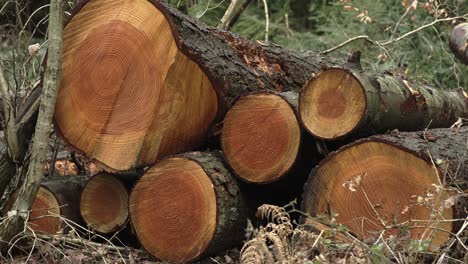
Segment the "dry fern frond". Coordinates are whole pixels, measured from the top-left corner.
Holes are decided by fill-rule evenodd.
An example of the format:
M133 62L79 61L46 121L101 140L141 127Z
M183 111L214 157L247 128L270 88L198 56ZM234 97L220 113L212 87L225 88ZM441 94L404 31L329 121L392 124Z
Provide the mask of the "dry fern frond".
M265 240L263 236L252 239L243 245L240 254L241 258L240 259L240 263L245 264L271 264L275 263L274 258L267 245Z
M256 215L257 218L265 219L279 225L283 225L285 226L291 231L293 230L293 226L292 226L289 214L285 212L284 208L278 206L266 204L264 204L258 208Z
M277 234L273 233L266 233L265 235L268 240L271 241L272 244L273 256L275 256L276 261L281 263L287 260L287 249L288 248L287 241L285 243Z

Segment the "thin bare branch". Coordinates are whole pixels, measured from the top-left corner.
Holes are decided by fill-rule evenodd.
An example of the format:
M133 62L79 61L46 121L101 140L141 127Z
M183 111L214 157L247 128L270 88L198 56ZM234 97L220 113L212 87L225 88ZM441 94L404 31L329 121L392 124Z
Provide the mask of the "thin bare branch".
M366 40L366 41L382 48L387 53L387 49L384 47L396 43L418 32L427 28L431 27L437 23L446 22L457 20L468 17L468 14L464 14L466 15L447 18L437 19L429 23L419 27L400 36L394 39L391 36L390 40L376 41L372 39L367 35L360 35L349 39L331 48L320 53L323 54L327 54L343 47L354 41L362 39ZM393 29L396 30L397 28Z
M30 163L24 180L18 191L18 197L13 204L12 208L8 213L8 218L0 224L0 236L4 240L8 241L24 229L30 208L42 182L44 173L43 166L46 159L48 148L48 142L58 89L60 81L61 69L63 18L63 0L51 0L50 8L49 33L49 44L48 61L43 84L43 92L39 109L39 113L31 149ZM2 243L0 247L6 247Z
M222 18L221 19L220 23L218 26L219 29L226 30L228 29L228 26L233 18L235 14L235 12L241 5L243 1L244 0L231 0L231 2Z
M459 16L447 18L437 19L428 24L426 24L415 29L406 33L395 39L386 41L379 41L378 43L383 46L389 45L397 42L405 38L418 32L434 25L438 23L451 21L460 19L464 17L468 16L468 14L463 15L465 16Z
M266 22L265 31L265 42L268 42L269 38L269 22L270 24L269 17L269 13L268 9L267 0L263 0L265 15Z

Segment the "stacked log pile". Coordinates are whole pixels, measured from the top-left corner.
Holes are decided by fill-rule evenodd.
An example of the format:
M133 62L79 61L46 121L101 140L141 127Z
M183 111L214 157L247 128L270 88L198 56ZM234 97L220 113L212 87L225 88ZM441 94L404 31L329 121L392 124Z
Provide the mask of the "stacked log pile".
M72 147L108 170L87 179L82 190L76 191L81 201L69 203L79 212L86 225L103 234L115 232L130 224L143 248L158 259L174 263L186 263L241 244L244 230L255 203L293 190L294 197L301 199L303 185L302 210L313 215L325 215L347 226L353 234L362 238L371 237L383 229L386 237L409 220L418 219L410 228L411 239L431 239L433 247L440 247L449 239L449 233L431 229L454 231L454 222L437 220L467 217L463 207L446 205L454 193L442 190L443 184L466 189L468 170L466 159L468 130L464 128L448 129L458 120L468 118L468 96L464 90L443 90L386 73L368 73L361 68L356 58L349 62L306 52L289 51L275 45L256 42L200 24L164 3L156 0L89 0L81 2L65 26L64 35L62 79L55 112L56 132ZM338 139L350 143L319 161L327 153L324 142L333 142ZM143 169L142 177L126 177L125 171L135 168ZM437 219L424 203L428 198L435 207L441 208ZM221 151L204 148L208 142L216 141L219 136ZM414 132L398 132L361 138L394 129ZM418 221L430 222L430 227L417 225Z

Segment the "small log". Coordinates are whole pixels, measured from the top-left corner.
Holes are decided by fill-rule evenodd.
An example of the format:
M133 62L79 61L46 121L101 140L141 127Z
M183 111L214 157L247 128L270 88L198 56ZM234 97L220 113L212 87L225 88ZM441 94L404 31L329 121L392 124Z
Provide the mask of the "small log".
M299 116L306 130L316 137L328 140L332 140L349 136L366 136L375 133L384 132L389 129L396 129L410 131L420 130L430 126L431 128L448 127L454 123L459 117L468 118L468 95L464 90L450 91L432 88L427 85L413 83L396 76L387 74L375 75L364 74L361 70L349 68L330 68L316 75L310 82L306 84L300 95L299 104Z
M61 232L66 233L70 230L70 226L65 222L63 218L68 220L77 224L82 224L82 220L79 211L79 197L82 186L82 179L75 176L57 180L52 180L42 183L36 196L31 208L31 212L29 216L28 225L35 232L39 232L53 235L60 231ZM4 208L9 210L17 196L17 191L10 196L10 197Z
M250 183L270 183L279 180L291 170L298 157L301 143L301 129L296 117L294 105L297 105L297 93L289 94L290 104L285 94L257 93L245 96L236 101L227 113L224 121L221 138L222 149L227 162L239 178Z
M137 236L142 245L147 251L158 259L172 263L187 263L208 255L240 245L242 241L247 219L247 211L246 206L236 182L224 165L220 153L211 153L191 152L165 159L149 169L136 184L130 195L130 211L131 221Z
M468 65L468 23L461 23L454 28L450 36L449 41L449 45L454 55L463 62L463 63Z
M335 61L312 53L289 51L274 45L268 45L244 39L231 33L211 28L197 22L160 0L109 0L93 1L81 1L64 29L63 42L63 68L61 86L55 112L56 130L69 144L89 157L98 161L112 170L126 170L132 167L149 165L166 156L199 147L214 134L228 107L237 96L256 91L274 90L279 91L298 90L309 78L310 74Z
M128 221L128 190L124 183L117 178L108 173L102 172L90 178L86 183L81 194L80 203L80 209L81 215L86 225L101 233L107 234L115 232L124 227Z
M451 222L450 219L465 219L468 206L453 208L454 193L439 188L443 185L456 186L463 191L468 181L468 168L466 138L468 128L463 128L457 132L447 129L436 129L425 132L398 132L386 135L376 135L345 146L327 157L312 171L304 188L302 210L314 216L323 215L348 227L351 232L362 238L377 236L385 229L384 236L395 235L406 226L409 228L410 239L430 239L432 247L437 248L444 244L452 232L456 233L456 222Z

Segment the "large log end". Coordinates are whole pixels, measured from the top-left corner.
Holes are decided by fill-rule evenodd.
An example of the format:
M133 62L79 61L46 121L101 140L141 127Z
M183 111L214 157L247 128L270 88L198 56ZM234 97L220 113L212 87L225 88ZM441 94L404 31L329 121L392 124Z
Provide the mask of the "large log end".
M442 205L451 196L441 188L440 171L436 169L430 160L422 156L424 152L418 153L399 145L393 143L371 138L346 146L328 157L317 167L313 170L304 188L302 208L305 212L315 215L324 215L348 227L351 232L362 238L366 238L378 236L384 231L384 236L395 235L406 226L411 239L424 240L430 240L432 248L438 248L447 241L453 229L453 221L443 221L449 219L454 219L454 207L447 208Z
M144 0L90 0L84 2L66 25L63 34L63 57L62 78L55 111L55 121L57 130L69 144L113 170L125 170L132 167L152 164L161 157L183 151L189 150L202 144L210 133L210 129L218 111L218 100L216 92L207 76L197 64L179 49L177 34L164 14L163 5Z

